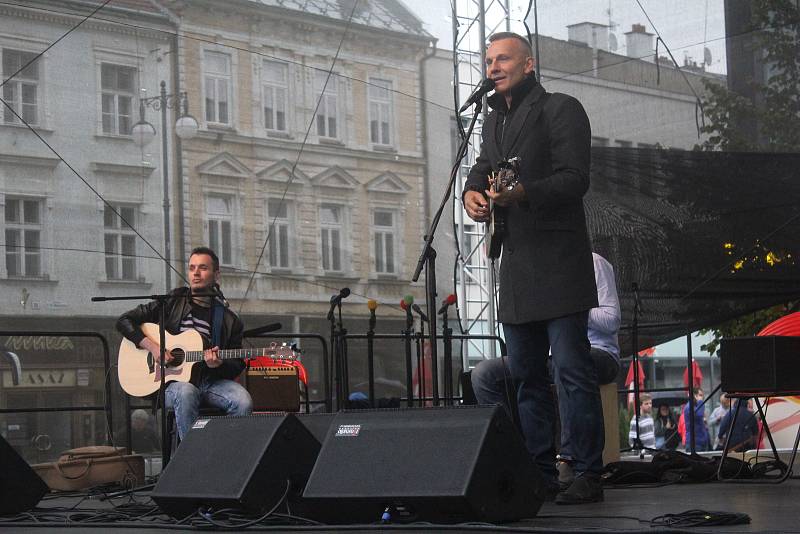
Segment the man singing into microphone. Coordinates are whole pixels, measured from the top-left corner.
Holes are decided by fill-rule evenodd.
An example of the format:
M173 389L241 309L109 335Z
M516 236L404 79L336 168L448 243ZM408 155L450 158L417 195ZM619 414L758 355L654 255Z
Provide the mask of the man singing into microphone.
M547 365L548 355L552 350L554 377L570 438L576 476L571 486L555 498L559 504L577 504L601 501L604 497L601 482L604 429L597 373L591 354L587 331L589 310L598 306L590 243L582 200L589 187L591 129L587 115L577 99L560 93L549 93L535 80L535 64L529 41L516 33L502 32L490 36L486 54L486 76L495 81L495 93L487 100L492 109L483 126L481 152L467 179L462 197L466 212L476 222L486 222L490 215L488 198L506 210L500 270L498 318L502 324L508 351L508 367L516 388L521 427L527 448L546 478L550 494L558 492L553 435L555 413ZM518 184L490 190L489 178L517 157Z
M220 277L219 260L214 251L207 247L196 247L191 253L188 266L189 286L174 289L165 304L165 330L173 335L193 328L200 334L204 345L204 360L193 367L192 383L176 381L169 383L166 388L166 407L174 410L179 438L183 438L197 418L201 404L223 410L230 416L249 415L252 411L252 400L246 389L233 380L244 370L245 364L241 359L219 359L217 350L241 348L243 324L237 315L224 305L217 283ZM154 301L139 306L123 314L116 323L117 330L135 345L150 352L157 363L160 355L159 340L146 337L140 328L143 323L158 323L160 318L159 305ZM168 349L164 354L167 365L173 358Z

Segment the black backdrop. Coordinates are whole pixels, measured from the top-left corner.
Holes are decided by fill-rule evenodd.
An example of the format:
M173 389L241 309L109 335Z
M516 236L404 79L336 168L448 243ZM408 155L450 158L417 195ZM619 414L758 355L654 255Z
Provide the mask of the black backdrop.
M641 305L640 324L681 323L676 325L641 328L639 349L672 339L695 329L712 326L745 313L800 297L800 267L798 263L800 216L800 154L708 152L653 149L602 148L593 148L591 188L584 200L594 249L614 264L623 313L623 323L629 325L633 322L634 296L631 284L638 284ZM628 330L622 330L621 339L624 354L630 354Z

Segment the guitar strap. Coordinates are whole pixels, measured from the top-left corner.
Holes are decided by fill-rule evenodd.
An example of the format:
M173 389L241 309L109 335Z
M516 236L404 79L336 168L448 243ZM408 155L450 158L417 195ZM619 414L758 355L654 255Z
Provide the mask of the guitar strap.
M224 310L224 306L215 299L213 299L212 302L212 346L220 347L221 339L221 333L223 321Z

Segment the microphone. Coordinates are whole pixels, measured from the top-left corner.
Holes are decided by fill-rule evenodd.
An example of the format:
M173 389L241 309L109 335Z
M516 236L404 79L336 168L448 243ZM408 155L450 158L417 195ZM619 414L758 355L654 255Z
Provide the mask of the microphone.
M369 326L369 331L374 331L376 323L376 316L375 311L378 306L377 300L369 299L367 305L370 311Z
M440 314L446 313L446 312L450 305L457 303L457 298L455 294L450 294L447 298L442 301L442 306L437 313Z
M407 330L411 330L413 323L413 317L411 312L414 299L413 295L407 295L400 301L400 307L406 311Z
M338 294L331 297L330 302L333 305L338 304L342 299L347 298L350 294L350 289L346 287L342 288Z
M478 86L459 110L459 114L464 112L468 108L481 100L484 95L495 88L495 81L490 78L485 78Z
M211 292L225 308L229 308L229 303L226 299L220 288L219 284L215 282L211 286Z
M282 325L279 321L275 323L272 323L259 327L244 331L243 333L243 337L258 336L258 335L268 333L282 329Z
M427 316L426 315L417 304L412 304L412 309L417 312L423 322L429 322L429 320Z
M342 288L338 294L331 297L330 302L331 306L326 320L332 320L335 307L341 303L341 301L349 296L351 291L346 287Z

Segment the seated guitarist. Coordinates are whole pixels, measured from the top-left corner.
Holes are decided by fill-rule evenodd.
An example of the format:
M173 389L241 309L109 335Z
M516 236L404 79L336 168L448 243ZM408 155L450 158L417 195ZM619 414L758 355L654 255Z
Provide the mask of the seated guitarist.
M204 361L193 365L192 383L175 381L168 384L166 390L166 407L174 409L179 436L182 440L198 416L201 404L224 410L229 416L249 415L252 411L252 399L246 389L234 380L244 369L245 363L240 359L219 359L217 350L241 348L243 324L233 311L218 304L213 296L213 286L218 282L220 275L218 256L209 247L198 247L193 249L189 259L188 271L190 287L180 287L172 290L172 297L165 302L166 332L174 335L192 328L202 335L204 346ZM159 340L146 337L140 328L143 323L159 323L159 304L154 301L137 307L123 314L116 323L117 330L138 347L151 352L157 364L160 352ZM164 358L168 364L174 358L167 350ZM221 324L215 324L214 315L221 318ZM217 344L212 343L213 337L218 337Z

